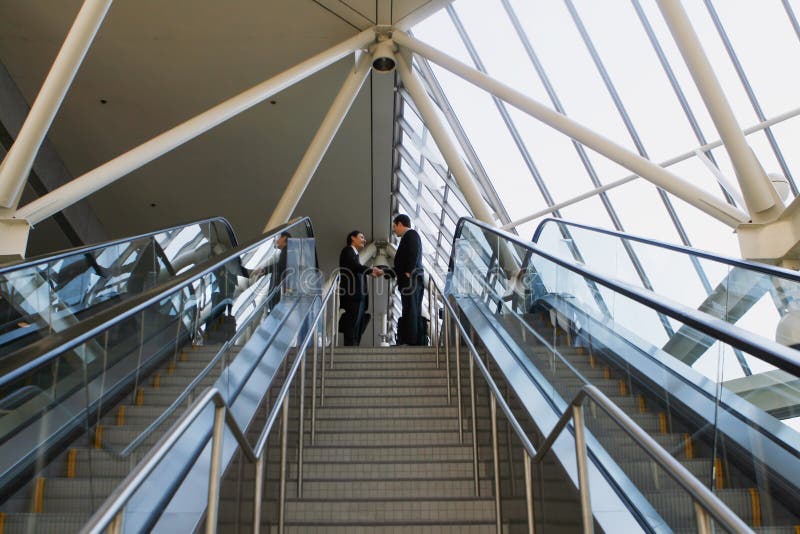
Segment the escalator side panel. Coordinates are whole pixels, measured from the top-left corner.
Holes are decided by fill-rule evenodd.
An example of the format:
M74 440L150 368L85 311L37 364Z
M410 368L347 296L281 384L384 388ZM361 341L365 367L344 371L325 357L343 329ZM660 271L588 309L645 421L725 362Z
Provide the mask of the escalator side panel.
M540 388L540 383L547 383L534 367L524 368L519 363L526 360L524 354L515 354L513 350L515 345L506 343L501 334L504 329L491 324L481 308L486 306L470 298L458 298L457 302L466 322L471 325L512 389L524 406L529 416L546 436L554 426L567 406L563 399L556 407ZM605 532L645 532L639 522L594 462L589 461L589 469L592 509L596 521ZM574 437L566 430L555 442L551 451L558 459L571 479L573 486L578 487ZM638 511L650 525L657 525L663 522L655 511L643 500Z
M612 329L560 299L546 297L545 301L563 315L577 319L591 338L594 345L600 344L608 349L606 356L619 359L619 367L634 370L644 383L649 383L653 393L668 391L672 402L678 401L700 419L698 429L702 426L714 427L764 464L781 467L773 473L788 481L792 488L800 485L800 465L795 451L800 450L796 432L749 402L723 388L717 398L716 384L693 369L681 363L659 348L649 344L634 334L617 325ZM666 373L667 378L656 383L651 382L651 377L663 377ZM717 399L721 409L717 413Z
M125 532L138 532L146 530L169 533L194 531L206 512L211 442L211 430L213 426L213 407L208 407L169 451L158 467L133 495L125 510ZM314 309L315 299L307 297L284 298L250 338L237 357L214 384L227 397L232 415L244 429L254 417L258 407L278 373L278 369L302 327L310 311ZM238 447L230 431L226 430L222 452L222 473Z

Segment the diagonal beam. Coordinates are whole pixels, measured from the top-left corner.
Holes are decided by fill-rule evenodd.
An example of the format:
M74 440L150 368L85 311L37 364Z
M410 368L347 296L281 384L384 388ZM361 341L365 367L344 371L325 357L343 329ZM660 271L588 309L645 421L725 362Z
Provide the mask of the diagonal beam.
M370 28L325 51L310 58L283 72L233 97L136 147L25 206L15 213L15 219L23 219L33 225L113 182L205 132L348 55L356 50L364 48L376 39L374 31Z
M352 105L370 70L370 65L372 58L369 54L362 54L353 72L348 75L302 159L289 182L265 227L264 232L278 225L288 221L311 180L328 148Z
M714 123L723 141L732 163L752 220L756 223L768 222L775 219L783 209L783 204L762 167L747 143L719 82L683 7L679 1L669 0L657 0L657 4L667 24Z
M403 32L395 31L393 35L394 42L424 57L503 100L517 108L612 160L713 217L734 228L747 221L751 218L745 213L641 156L601 135L574 120L567 117L502 83L464 64L429 45L409 36Z
M73 80L113 0L85 0L47 76L13 145L0 166L0 206L8 208L16 208L38 151Z
M460 155L451 134L438 114L422 83L412 70L403 54L397 54L397 69L400 75L400 79L407 90L444 158L475 217L491 225L496 225L496 221L488 204L483 197L472 175Z

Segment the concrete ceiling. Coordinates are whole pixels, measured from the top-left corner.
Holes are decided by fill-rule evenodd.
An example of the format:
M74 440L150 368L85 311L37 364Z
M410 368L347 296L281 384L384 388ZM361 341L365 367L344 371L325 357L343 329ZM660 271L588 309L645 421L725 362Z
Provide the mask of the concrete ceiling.
M48 137L71 174L76 177L216 104L375 24L409 23L440 7L443 1L397 0L116 0L110 10L52 126ZM212 215L226 216L243 239L259 234L354 61L348 57L169 153L89 197L89 204L110 236L123 236ZM394 74L373 73L367 80L295 214L312 216L321 241L334 243L321 249L324 257L339 249L347 231L357 227L381 239L388 234ZM33 100L82 2L78 0L0 0L0 58L29 105Z

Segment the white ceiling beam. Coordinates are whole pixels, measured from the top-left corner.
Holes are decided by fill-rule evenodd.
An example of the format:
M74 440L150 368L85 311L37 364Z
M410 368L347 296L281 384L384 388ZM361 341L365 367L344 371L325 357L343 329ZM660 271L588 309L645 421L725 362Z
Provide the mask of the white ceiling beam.
M475 217L491 225L497 225L492 210L481 194L480 190L474 178L459 154L456 143L442 120L437 113L434 105L424 88L421 81L411 69L402 54L397 54L397 67L401 80L421 115L424 122L446 162Z
M375 32L371 29L362 32L231 98L163 133L73 180L67 184L32 202L15 212L14 218L26 220L33 225L89 195L231 118L350 54L367 46L375 40Z
M746 141L731 107L684 9L679 0L658 0L658 5L680 51L729 155L753 223L768 222L778 217L783 210L783 203L758 160Z
M16 208L39 149L72 82L111 5L112 0L85 0L57 55L47 76L14 143L0 166L0 206L8 208Z
M424 57L526 113L628 169L666 191L671 193L711 216L734 228L748 221L750 217L746 213L661 167L647 159L599 134L587 127L521 93L438 50L400 31L395 31L393 35L394 42Z
M344 119L351 107L370 70L372 58L370 54L362 54L354 70L348 75L316 133L264 228L264 232L288 221L305 191Z

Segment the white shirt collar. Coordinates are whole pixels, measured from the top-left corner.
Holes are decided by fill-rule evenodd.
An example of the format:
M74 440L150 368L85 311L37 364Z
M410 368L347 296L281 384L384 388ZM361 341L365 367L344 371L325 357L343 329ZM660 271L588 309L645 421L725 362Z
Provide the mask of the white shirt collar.
M354 251L357 256L359 255L358 249L355 249L357 248L351 245L351 247Z

